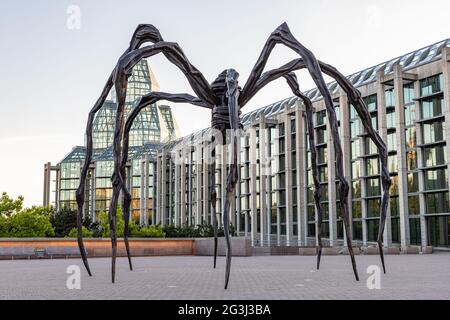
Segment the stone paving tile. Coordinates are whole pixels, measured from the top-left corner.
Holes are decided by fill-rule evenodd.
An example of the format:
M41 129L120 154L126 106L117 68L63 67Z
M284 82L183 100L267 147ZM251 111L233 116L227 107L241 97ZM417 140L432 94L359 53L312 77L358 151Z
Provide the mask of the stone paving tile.
M106 258L89 259L94 276L90 278L83 268L82 261L77 259L59 260L30 260L0 261L0 299L193 299L197 300L212 299L232 300L237 299L424 299L450 299L450 253L437 253L430 255L386 255L387 274L381 276L381 290L369 290L366 285L366 281L369 276L366 272L368 265L380 265L379 256L357 256L357 263L361 281L355 282L349 256L322 256L321 271L314 270L315 257L297 256L273 256L233 257L231 277L228 291L223 289L225 259L218 257L218 269L212 269L212 257L183 256L169 257L146 257L134 258L134 271L129 271L127 260L123 258L118 258L116 284L110 283L110 259ZM81 290L69 290L66 286L67 277L66 270L69 265L78 265L81 269Z

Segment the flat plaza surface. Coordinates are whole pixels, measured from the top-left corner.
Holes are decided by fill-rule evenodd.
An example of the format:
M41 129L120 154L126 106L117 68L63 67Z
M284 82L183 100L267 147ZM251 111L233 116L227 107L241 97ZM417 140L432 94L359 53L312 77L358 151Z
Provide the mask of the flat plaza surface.
M218 257L218 269L212 269L212 257L185 256L167 257L144 257L134 258L134 271L129 271L126 258L118 258L116 284L111 284L110 267L110 258L93 258L89 260L94 276L89 278L83 267L80 259L30 260L0 261L0 299L200 299L342 299L450 299L450 253L436 253L429 255L386 255L388 273L381 276L381 289L368 289L366 283L370 275L366 272L369 265L380 265L379 257L375 255L361 255L356 257L361 281L355 282L348 256L323 256L321 270L314 270L315 256L271 256L233 257L229 290L223 290L225 257ZM78 265L81 269L81 289L67 289L67 268L71 265Z

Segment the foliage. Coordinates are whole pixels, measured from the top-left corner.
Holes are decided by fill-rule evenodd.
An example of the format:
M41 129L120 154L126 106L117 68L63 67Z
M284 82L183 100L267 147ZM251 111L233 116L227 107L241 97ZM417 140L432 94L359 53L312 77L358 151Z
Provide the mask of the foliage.
M50 237L55 235L54 230L50 221L49 208L39 207L32 207L32 208L24 210L9 217L2 218L0 224L1 231L0 232L1 236L6 237Z
M23 202L24 200L23 196L19 196L15 201L13 198L9 197L7 193L3 192L1 197L0 198L0 216L6 216L8 217L12 215L21 211L23 206Z
M133 219L129 223L129 237L164 237L165 234L161 227L157 225L143 226L139 226ZM102 237L110 237L110 227L108 218L108 214L105 212L100 212L97 216L97 218L99 233ZM123 211L118 207L117 212L116 227L117 237L124 237L124 230ZM95 237L95 231L94 234Z
M71 230L77 226L76 215L76 211L65 208L60 210L53 213L50 220L55 230L56 237L64 237L68 235Z
M99 226L101 236L106 238L111 236L110 235L110 226L109 222L108 215L106 212L102 211L97 215L97 219ZM124 228L123 213L121 208L120 207L117 209L116 218L116 231L117 237L123 237L124 233Z
M214 230L212 225L204 223L200 225L194 226L185 225L176 227L172 225L162 227L166 237L173 238L181 238L179 237L189 238L214 237ZM223 238L224 234L223 226L218 229L218 236ZM230 225L230 233L233 237L235 234L235 229L233 225Z
M87 228L88 227L82 226L82 236L88 238L92 238L94 235L93 231L92 231ZM75 227L76 228L72 228L66 237L72 238L76 238L77 236L77 228Z
M55 230L56 237L66 237L70 233L73 228L77 228L77 211L66 208L64 208L58 211L52 212L50 220ZM83 226L90 230L95 230L96 224L92 222L91 218L88 216L83 219Z
M165 237L165 234L162 228L158 225L143 226L141 227L133 223L136 227L132 229L130 227L130 237L148 237L161 238Z

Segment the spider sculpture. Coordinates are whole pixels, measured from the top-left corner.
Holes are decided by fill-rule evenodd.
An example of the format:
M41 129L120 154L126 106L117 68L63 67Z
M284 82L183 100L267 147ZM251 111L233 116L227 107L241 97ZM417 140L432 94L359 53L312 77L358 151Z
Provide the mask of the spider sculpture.
M113 145L114 169L112 178L113 192L108 214L112 247L112 282L115 282L115 266L117 250L116 211L120 192L123 192L122 204L125 230L124 239L130 270L132 266L128 238L131 196L125 183L129 141L129 133L134 120L143 108L160 100L165 100L177 103L188 103L210 109L212 113L211 127L221 132L224 138L227 131L235 132L241 127L239 115L240 111L255 94L267 84L281 77L285 78L294 95L301 99L306 109L307 126L311 153L314 188L314 197L316 206L318 230L321 230L322 217L321 198L321 188L318 177L317 161L313 123L313 109L311 101L301 93L294 71L306 68L324 99L336 155L336 176L338 180L340 205L344 224L347 245L355 278L359 280L351 241L348 201L349 185L344 176L343 169L343 153L338 132L338 124L331 96L324 80L322 73L334 78L347 95L350 103L354 106L368 135L378 148L382 170L382 197L379 230L377 241L384 273L385 269L383 250L383 234L389 197L390 176L387 167L387 152L386 145L371 124L371 118L359 91L335 68L320 61L291 34L287 24L283 23L269 37L248 79L243 88L238 86L238 73L233 69L224 70L210 85L200 71L191 64L177 43L164 41L159 31L152 25L145 24L137 26L128 48L119 59L102 92L89 114L86 132L87 142L86 157L81 173L80 183L76 195L78 207L77 217L78 227L78 242L82 258L87 271L91 275L82 238L82 213L87 172L92 159L92 127L95 114L102 106L110 90L115 87L117 99L117 110ZM141 59L150 57L162 52L167 59L183 72L196 96L184 93L180 94L173 94L161 92L151 92L136 102L129 116L125 117L124 111L127 83L133 68ZM229 212L238 179L237 146L237 134L231 134L231 159L224 197L222 218L227 249L226 253L225 290L228 285L231 261L231 247L229 229ZM276 44L282 44L296 52L299 57L276 69L263 72L267 61ZM211 173L211 213L214 230L214 268L216 267L217 247L217 232L215 175ZM322 250L322 239L318 231L317 269L319 269ZM213 159L210 169L214 173L215 163ZM211 154L214 159L215 152L213 147ZM142 46L145 42L151 45Z

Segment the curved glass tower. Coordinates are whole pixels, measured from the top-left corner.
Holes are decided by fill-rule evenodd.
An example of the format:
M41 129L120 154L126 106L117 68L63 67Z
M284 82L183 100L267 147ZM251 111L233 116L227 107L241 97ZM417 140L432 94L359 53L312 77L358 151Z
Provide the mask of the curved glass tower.
M127 167L127 183L133 197L132 208L133 218L145 225L152 216L152 201L153 187L151 182L149 188L142 188L143 183L153 180L153 163L155 159L156 151L163 143L178 137L178 127L170 106L155 103L143 109L137 117L130 132L130 140L129 163ZM115 126L116 106L116 96L114 88L110 93L111 99L106 101L95 117L93 128L93 145L94 149L93 162L88 174L85 199L85 215L89 215L94 219L99 211L108 209L112 192L111 179L113 164L112 146ZM80 172L85 156L85 146L77 146L58 164L57 169L55 206L59 209L65 208L76 209L75 192L78 186ZM134 68L128 82L125 110L127 117L137 100L144 95L154 91L159 91L159 85L146 60L142 60Z

